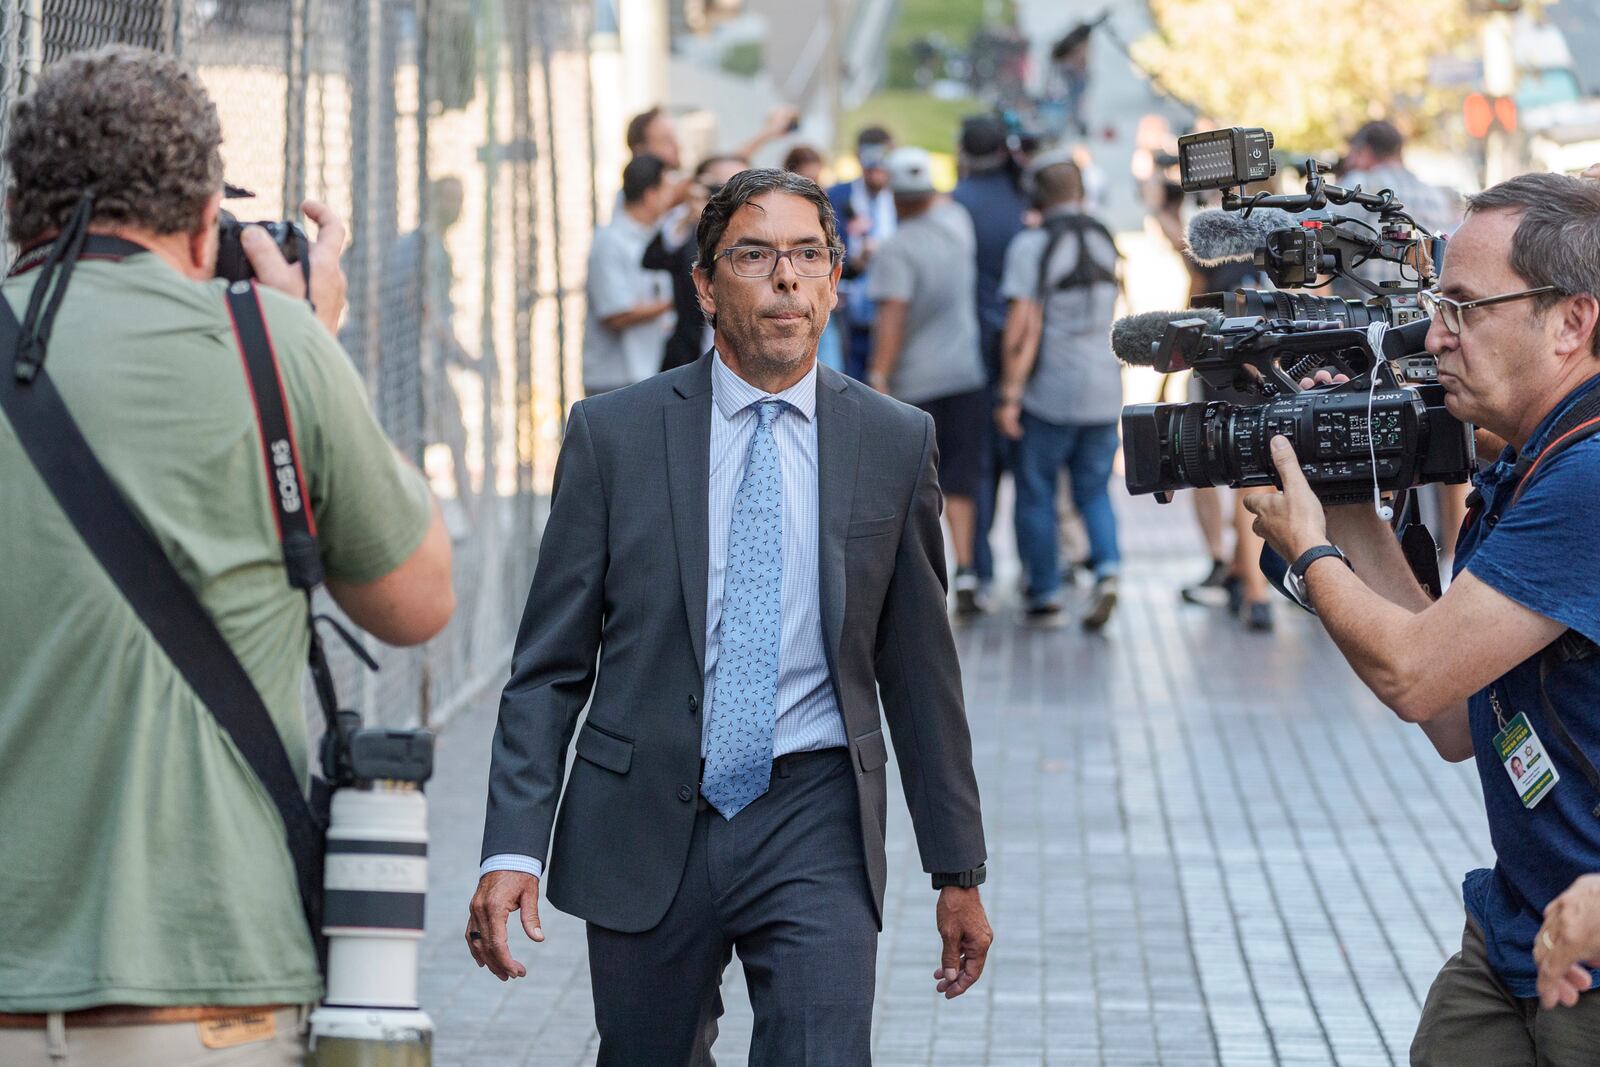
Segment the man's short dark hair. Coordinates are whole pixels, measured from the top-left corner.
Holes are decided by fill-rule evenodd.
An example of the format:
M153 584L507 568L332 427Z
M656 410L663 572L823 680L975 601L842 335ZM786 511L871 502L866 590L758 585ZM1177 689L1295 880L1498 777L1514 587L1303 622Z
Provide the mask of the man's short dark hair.
M650 125L663 114L662 107L655 106L633 117L626 126L626 146L632 151L636 151L646 143Z
M10 170L6 204L12 241L26 246L63 228L85 191L95 195L92 223L138 227L160 235L194 232L199 226L205 201L222 189L221 132L217 111L194 72L177 58L122 44L69 55L44 69L32 91L18 100L12 112L4 157Z
M1511 242L1508 265L1532 288L1552 285L1557 292L1534 298L1536 308L1546 309L1565 296L1585 294L1600 299L1600 182L1564 174L1532 173L1515 176L1466 199L1467 216L1486 211L1517 212L1521 216ZM1592 340L1592 350L1600 355L1600 328Z
M790 149L783 162L783 170L794 172L803 166L814 165L822 166L824 161L819 151L810 145L800 144Z
M637 155L623 169L622 188L624 203L633 204L640 202L647 193L661 184L667 171L667 165L656 156L645 153Z
M697 233L697 267L708 272L714 269L718 243L722 240L731 218L740 207L767 193L776 192L799 196L816 206L826 245L842 257L844 251L831 202L818 185L802 176L775 168L748 169L736 175L709 200L701 216Z
M1387 121L1377 120L1363 124L1350 139L1350 150L1365 148L1379 160L1393 159L1400 155L1404 146L1404 137L1394 125Z
M1067 159L1044 166L1033 175L1035 201L1042 207L1050 207L1060 204L1081 201L1085 193L1082 172L1077 164Z
M858 131L856 142L858 148L870 146L883 146L891 144L893 139L890 133L883 126L870 126Z
M709 156L699 162L694 172L694 176L697 180L712 168L720 164L738 164L742 170L749 167L749 162L745 157L733 154L726 153Z

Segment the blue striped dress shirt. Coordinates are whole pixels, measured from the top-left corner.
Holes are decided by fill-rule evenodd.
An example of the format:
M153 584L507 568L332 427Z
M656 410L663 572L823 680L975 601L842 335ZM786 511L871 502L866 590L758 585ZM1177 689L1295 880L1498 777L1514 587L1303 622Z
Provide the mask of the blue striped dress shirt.
M773 758L791 753L846 746L847 738L827 664L820 606L817 399L816 367L792 387L778 394L768 394L740 378L715 353L713 357L708 510L709 547L704 678L706 714L702 718L702 752L714 707L710 707L720 643L720 619L733 505L748 459L751 439L758 420L756 404L775 398L787 405L773 425L782 477L783 503L781 630ZM484 860L479 875L495 870L518 870L538 876L543 872L540 859L501 853Z

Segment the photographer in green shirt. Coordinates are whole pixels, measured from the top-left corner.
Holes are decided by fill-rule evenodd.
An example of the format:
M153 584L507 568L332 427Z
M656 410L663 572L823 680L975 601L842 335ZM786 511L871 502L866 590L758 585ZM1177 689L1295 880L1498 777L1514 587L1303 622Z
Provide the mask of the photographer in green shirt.
M281 819L259 780L80 538L0 414L0 549L6 566L0 613L0 949L0 1064L17 1065L293 1064L303 1056L298 1024L321 984ZM100 463L210 615L261 695L302 782L307 778L306 724L300 696L309 640L304 596L287 583L252 401L220 280L213 279L223 175L218 115L195 75L171 56L119 46L71 56L48 68L14 110L6 149L9 232L25 253L0 290L22 320L47 247L92 192L89 234L121 238L120 252L86 254L73 269L48 340L48 374ZM303 210L320 230L310 249L310 303L300 268L286 264L264 231L247 230L242 244L262 285L261 305L277 358L331 594L352 621L391 644L418 644L441 630L453 610L449 540L422 476L394 453L369 410L360 379L332 334L344 306L343 225L330 209L308 201Z

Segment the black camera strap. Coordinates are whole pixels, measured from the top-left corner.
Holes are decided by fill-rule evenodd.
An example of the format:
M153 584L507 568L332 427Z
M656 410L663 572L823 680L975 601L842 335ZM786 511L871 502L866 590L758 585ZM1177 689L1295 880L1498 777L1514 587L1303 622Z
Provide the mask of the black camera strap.
M326 825L306 797L283 742L260 695L212 617L99 462L44 368L35 363L26 379L17 373L20 326L7 301L0 297L0 353L10 353L12 366L0 373L0 405L29 458L77 532L174 665L248 763L281 816L310 935L322 958L323 857ZM245 282L243 294L229 290L229 305L250 382L267 458L272 495L291 583L308 594L321 576L308 497L301 474L276 363L253 286ZM310 660L320 699L332 725L332 681L312 617ZM275 462L287 444L287 463Z

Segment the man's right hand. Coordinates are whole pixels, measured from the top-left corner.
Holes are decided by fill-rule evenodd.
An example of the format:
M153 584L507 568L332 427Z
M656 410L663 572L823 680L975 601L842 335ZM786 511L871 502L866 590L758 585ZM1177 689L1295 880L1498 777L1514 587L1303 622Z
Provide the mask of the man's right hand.
M470 904L466 936L469 951L480 967L487 967L500 981L527 976L526 968L511 956L508 939L508 918L511 913L520 910L523 928L530 939L541 944L544 938L538 914L538 879L532 875L516 871L491 871L481 878Z
M259 226L247 226L241 235L241 245L258 281L262 284L311 302L316 316L331 333L337 336L339 321L346 304L347 281L340 260L347 234L344 222L333 209L318 201L308 199L302 203L301 210L317 227L317 233L308 250L311 292L306 292L305 273L300 264L289 264L265 230Z

